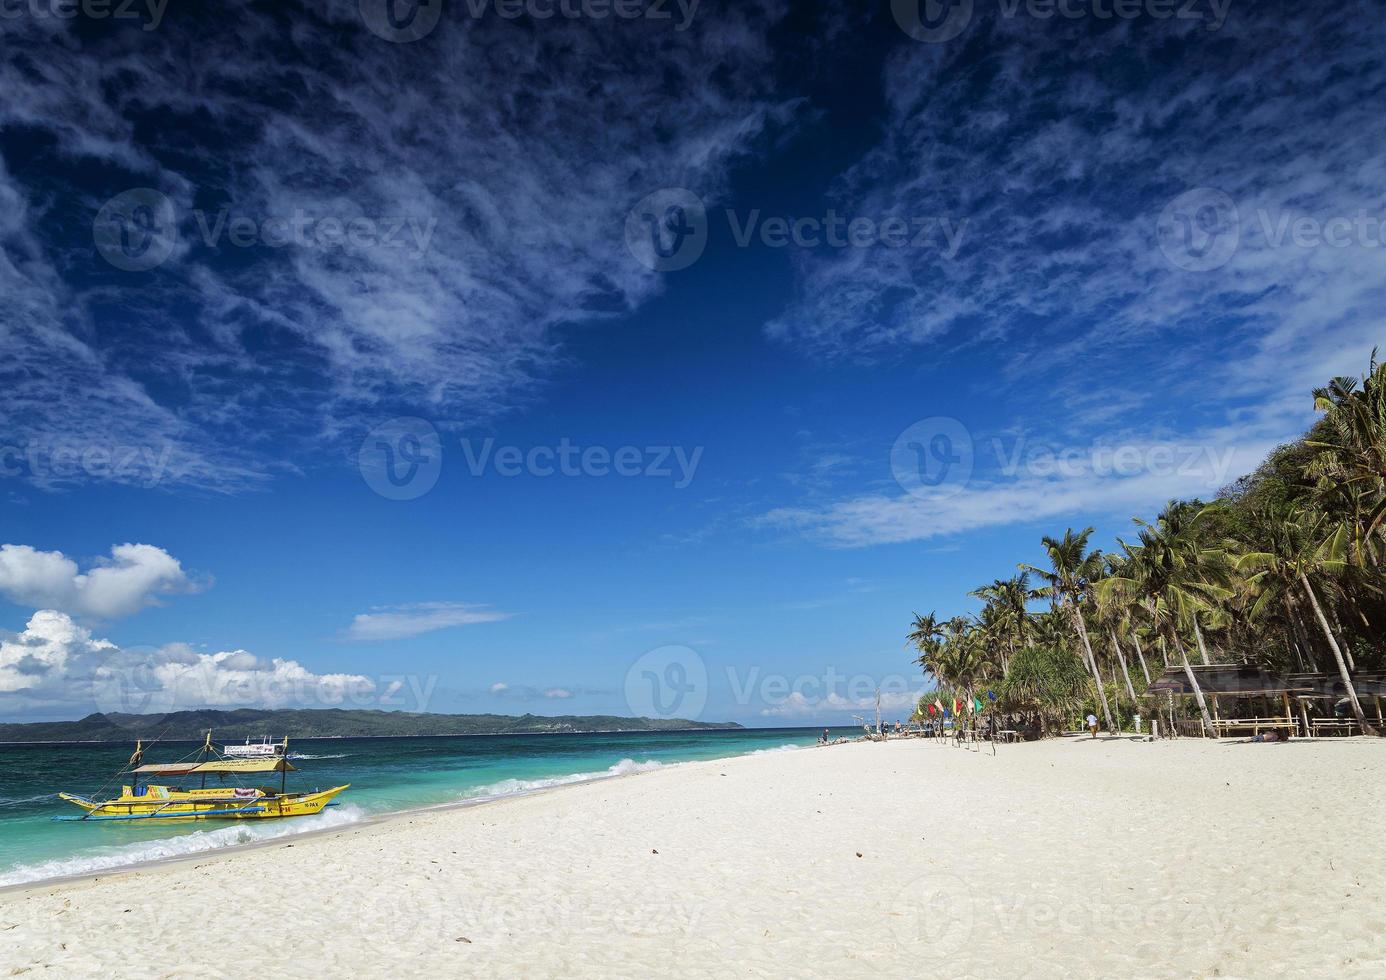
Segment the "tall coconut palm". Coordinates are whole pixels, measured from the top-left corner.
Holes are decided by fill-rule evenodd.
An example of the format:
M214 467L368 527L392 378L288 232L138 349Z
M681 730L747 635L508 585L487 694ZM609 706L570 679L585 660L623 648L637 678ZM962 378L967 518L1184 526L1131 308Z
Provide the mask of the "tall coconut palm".
M1366 717L1353 684L1347 661L1311 579L1342 572L1347 566L1348 531L1344 525L1330 523L1326 515L1288 504L1275 514L1272 525L1276 532L1269 538L1270 550L1247 552L1238 557L1238 566L1253 573L1251 578L1268 577L1298 586L1307 600L1335 660L1351 709L1363 732L1375 733Z
M1088 552L1087 543L1095 528L1089 527L1076 535L1072 528L1067 528L1061 540L1046 536L1041 539L1051 565L1049 570L1022 563L1020 569L1039 578L1046 585L1036 590L1037 594L1051 597L1059 608L1066 612L1082 646L1088 667L1093 675L1108 731L1116 729L1099 668L1090 640L1080 604L1090 597L1090 583L1102 574L1101 552Z
M1225 550L1208 546L1198 538L1199 526L1210 510L1171 503L1152 525L1138 520L1140 545L1121 543L1125 556L1121 575L1111 575L1100 584L1104 595L1112 598L1120 596L1143 603L1151 618L1176 651L1208 731L1216 735L1216 728L1180 637L1180 628L1191 624L1197 629L1195 616L1233 594L1225 585L1229 560Z

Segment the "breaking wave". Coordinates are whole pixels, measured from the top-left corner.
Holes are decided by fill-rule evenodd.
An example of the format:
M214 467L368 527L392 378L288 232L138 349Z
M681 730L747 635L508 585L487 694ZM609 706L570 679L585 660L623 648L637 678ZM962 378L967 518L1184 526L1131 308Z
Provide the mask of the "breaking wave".
M186 856L346 825L359 821L365 815L358 807L347 804L311 817L296 818L288 823L265 821L270 827L242 821L213 830L199 831L175 837L100 849L66 858L27 864L17 864L0 873L0 887L124 868L156 861Z
M651 760L638 763L631 759L624 759L604 771L584 772L542 779L508 779L477 787L468 791L463 798L469 801L483 801L537 791L554 787L605 779L662 768L662 763Z

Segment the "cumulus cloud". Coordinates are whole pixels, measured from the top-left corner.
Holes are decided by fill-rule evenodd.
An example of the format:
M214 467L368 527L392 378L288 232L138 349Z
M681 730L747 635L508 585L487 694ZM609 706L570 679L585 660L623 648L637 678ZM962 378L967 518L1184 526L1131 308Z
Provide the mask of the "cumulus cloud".
M574 697L573 691L563 688L552 688L544 691L544 697L548 699L570 699Z
M433 602L377 608L368 613L358 614L343 635L350 641L371 642L409 638L444 629L508 619L511 614L497 611L484 606L465 603Z
M157 648L124 648L94 635L62 611L42 610L34 613L21 633L0 633L0 707L7 714L59 709L146 714L201 707L328 707L359 703L377 689L374 681L364 675L314 672L293 659L265 659L243 650L206 654L181 643Z
M494 695L502 694L508 690L509 685L503 682L496 682L490 688L490 693Z
M98 559L83 573L75 561L57 551L43 552L26 545L0 545L0 593L15 604L55 609L71 614L105 619L130 615L149 605L157 604L162 596L193 591L196 587L183 570L180 562L163 549L152 545L127 543L112 547L110 557Z

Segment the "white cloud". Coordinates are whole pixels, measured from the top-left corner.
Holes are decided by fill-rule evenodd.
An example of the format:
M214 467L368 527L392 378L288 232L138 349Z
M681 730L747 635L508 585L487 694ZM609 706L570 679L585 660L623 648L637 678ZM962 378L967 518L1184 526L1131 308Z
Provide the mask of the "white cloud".
M339 673L317 674L296 661L277 658L266 660L243 650L206 654L180 643L157 648L123 649L106 640L98 639L64 613L54 610L35 611L22 633L0 634L0 707L5 714L58 709L146 714L200 707L328 707L360 703L377 688L374 681L362 675Z
M876 707L875 696L852 699L837 693L831 693L821 698L811 698L795 690L782 700L760 711L761 716L796 718L843 713L871 714L873 720ZM887 715L896 716L902 713L912 713L924 690L887 692L882 690L880 702L883 720Z
M509 689L509 685L503 682L497 682L490 687L490 693L494 695L502 694Z
M948 45L903 43L883 68L884 137L836 183L833 203L840 215L967 220L962 247L954 259L922 248L796 250L799 284L796 302L766 325L768 337L816 359L903 361L919 365L919 389L900 396L915 410L898 418L899 429L932 414L1027 428L1056 446L1082 446L1091 441L1200 444L1237 451L1233 478L1261 461L1250 456L1302 433L1313 420L1310 390L1338 374L1360 375L1386 324L1386 243L1380 230L1386 166L1377 134L1386 22L1360 1L1318 10L1244 11L1216 31L1148 22L1094 31L1094 23L978 15L965 38ZM913 540L1040 517L1155 507L1172 495L1217 489L1200 478L996 480L984 472L959 498L931 502L888 491L804 495L808 502L778 509L772 519L844 545ZM1170 258L1156 230L1165 206L1193 188L1216 188L1235 205L1240 237L1225 266L1191 270ZM1299 220L1350 228L1345 245L1300 246L1276 228ZM948 404L931 394L931 376L949 378ZM884 450L873 476L890 479Z
M433 602L378 608L369 613L358 614L344 634L345 638L352 641L371 642L409 638L444 629L467 625L501 621L509 618L511 614L492 610L485 606L463 603Z
M1121 444L1136 464L1128 471L1116 470L1111 446L1098 453L1094 446L1066 447L1050 456L1065 460L1061 472L1020 471L1010 476L991 473L960 486L945 486L939 493L874 492L857 494L814 506L780 507L759 519L760 525L794 530L836 547L853 547L927 540L985 528L1026 524L1054 518L1098 515L1124 517L1151 513L1170 499L1198 496L1208 500L1243 473L1253 470L1282 439L1267 438L1259 425L1238 430L1222 429L1203 432L1190 441L1134 441Z
M55 609L75 615L108 618L130 615L149 605L157 604L161 596L194 591L195 585L184 572L179 561L162 549L151 545L126 543L112 547L110 557L99 559L85 572L80 571L76 562L57 551L43 552L26 545L0 545L0 593L15 604Z
M543 696L548 699L570 699L575 696L572 691L564 688L553 688L545 690Z
M623 236L626 212L652 189L678 185L715 199L733 162L792 109L771 99L776 72L767 35L787 11L780 0L730 3L683 32L658 22L548 21L528 27L448 10L433 34L417 44L387 44L366 28L355 0L278 9L237 5L234 31L207 31L199 15L170 10L156 32L79 32L68 19L6 17L0 27L0 127L29 130L65 167L0 162L0 355L10 372L0 392L0 413L24 422L21 441L46 447L135 447L175 457L158 482L231 490L262 486L274 471L359 439L382 405L409 405L434 417L476 419L524 403L563 356L563 328L622 315L660 291L661 278L630 256ZM158 269L132 274L105 269L93 252L90 228L106 197L142 185L165 194L179 219L180 245ZM249 249L229 244L228 221L247 218L276 241L301 215L308 221L400 223L399 247L299 243ZM175 151L141 123L151 117L198 120L198 147ZM78 469L60 479L29 473L38 484L102 478L149 484L151 474ZM102 175L88 187L53 185L68 164Z

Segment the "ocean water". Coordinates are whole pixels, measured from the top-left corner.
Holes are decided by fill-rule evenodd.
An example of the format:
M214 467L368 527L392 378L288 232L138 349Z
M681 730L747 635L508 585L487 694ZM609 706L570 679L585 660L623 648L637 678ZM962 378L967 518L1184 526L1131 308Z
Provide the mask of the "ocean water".
M500 797L686 762L789 749L814 744L822 729L755 729L685 732L346 739L305 739L290 742L291 760L301 771L288 774L288 789L306 791L350 783L352 787L336 799L342 804L314 817L258 821L142 822L138 821L54 822L55 815L80 815L81 810L56 798L59 791L93 796L129 758L133 744L0 745L0 887L68 875L93 872L357 822L370 815ZM147 750L145 762L172 762L197 750L197 742L165 742ZM833 737L860 735L860 728L832 730Z

